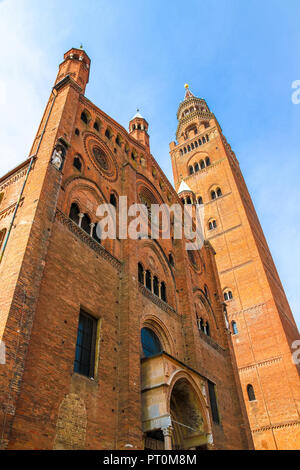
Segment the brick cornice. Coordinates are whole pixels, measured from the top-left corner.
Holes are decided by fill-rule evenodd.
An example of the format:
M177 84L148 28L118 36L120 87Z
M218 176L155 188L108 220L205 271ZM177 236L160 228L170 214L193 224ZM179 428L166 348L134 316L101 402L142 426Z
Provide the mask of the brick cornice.
M279 429L289 427L299 426L300 424L300 420L296 420L294 421L290 421L282 422L270 425L262 426L264 427L255 428L251 429L251 432L254 433L264 432L270 430L275 429Z

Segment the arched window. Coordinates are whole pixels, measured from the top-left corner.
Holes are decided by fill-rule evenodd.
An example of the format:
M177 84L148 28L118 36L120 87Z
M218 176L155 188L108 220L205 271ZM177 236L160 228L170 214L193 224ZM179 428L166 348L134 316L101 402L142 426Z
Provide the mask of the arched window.
M151 275L151 273L148 269L146 272L146 288L150 290L151 292L152 288Z
M198 142L196 141L195 140L194 144L197 149L198 146Z
M165 302L167 302L166 290L166 286L164 282L162 282L161 285L161 299Z
M191 150L190 145L187 146L188 152L192 151Z
M200 168L203 169L205 168L205 164L203 160L201 160L200 163Z
M69 218L73 220L76 224L79 224L79 215L80 211L78 205L76 203L72 203L71 206L69 214Z
M121 145L121 140L119 135L117 135L116 140L117 145L120 147Z
M77 170L81 171L82 167L82 164L80 159L77 155L77 157L75 157L73 161L73 165Z
M0 205L2 201L4 196L4 192L3 191L0 195Z
M191 199L188 195L186 202L187 200L187 204L191 204Z
M212 230L218 227L217 226L216 220L211 220L209 223L209 230Z
M155 333L150 329L146 327L144 327L141 331L141 339L143 354L144 357L151 357L162 352L162 347L159 339Z
M211 196L212 200L216 199L217 195L216 197L216 193L213 189L211 192Z
M184 149L184 153L187 153L187 150L185 146Z
M198 140L198 141L198 142L201 147L202 143L201 139Z
M105 135L109 140L112 136L111 132L108 127L105 132Z
M91 220L89 216L86 214L85 213L82 219L81 226L81 228L84 230L90 235L91 230L90 223L91 225Z
M159 282L157 276L154 276L153 281L153 293L157 296L159 296Z
M233 295L231 290L226 290L224 293L224 299L225 301L229 301L233 299Z
M198 204L203 205L203 199L200 195L198 198Z
M210 158L208 157L205 158L206 166L210 166L211 162L210 164Z
M193 174L194 171L193 166L189 166L189 174Z
M247 387L247 392L249 401L255 401L256 399L254 389L252 385L250 384L248 384Z
M222 196L222 192L220 188L218 187L216 191L218 197Z
M95 130L99 132L100 128L98 121L95 121L93 126Z
M232 332L234 335L238 334L238 330L237 325L235 321L232 321L231 324L232 328Z
M205 327L205 332L207 336L210 336L210 329L209 324L210 323L206 322Z
M185 199L183 197L181 200L184 205L185 203Z
M86 112L84 110L81 114L81 120L86 124L88 124L88 116Z
M199 165L197 162L194 167L195 172L199 171Z
M2 245L3 243L5 238L6 232L6 227L4 230L3 228L0 232L0 251L2 247Z
M110 204L111 204L115 207L117 207L117 201L116 197L114 193L111 193L110 196Z
M144 284L144 269L141 263L138 263L138 281L143 284Z
M96 242L100 243L101 245L101 237L100 239L98 235L100 228L100 224L98 230L97 229L98 224L96 223L93 228L92 236Z
M204 136L202 139L203 144L206 143L206 140Z
M206 141L208 142L209 141L209 137L207 133L206 135Z
M191 143L191 148L194 149L194 145L195 144Z
M169 257L169 261L170 265L174 267L174 263L175 265L173 256L170 252Z

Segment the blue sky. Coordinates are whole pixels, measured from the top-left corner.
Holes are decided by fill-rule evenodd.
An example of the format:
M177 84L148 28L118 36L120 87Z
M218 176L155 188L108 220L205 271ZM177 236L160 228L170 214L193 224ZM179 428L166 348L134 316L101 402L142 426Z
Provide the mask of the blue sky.
M5 173L27 157L46 102L64 52L82 43L92 61L90 81L85 95L126 128L130 119L138 106L150 125L151 151L169 178L173 182L169 152L169 142L175 138L177 108L184 95L184 83L188 82L193 93L206 99L211 109L216 115L226 136L237 156L294 314L300 325L300 265L299 152L300 106L292 103L292 82L300 79L300 2L296 0L191 0L187 2L176 0L84 0L49 0L45 2L30 0L0 0L0 33L1 47L0 74L0 132L1 143L0 174Z

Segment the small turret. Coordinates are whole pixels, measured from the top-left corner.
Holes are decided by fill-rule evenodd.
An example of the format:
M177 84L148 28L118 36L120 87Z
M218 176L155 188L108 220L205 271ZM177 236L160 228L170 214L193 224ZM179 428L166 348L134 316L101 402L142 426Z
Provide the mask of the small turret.
M144 145L149 149L148 122L143 118L139 111L139 109L138 108L136 113L130 121L129 124L129 131L130 135L136 139L136 140Z
M56 84L62 80L68 75L81 87L83 95L85 93L85 89L87 84L89 80L90 59L83 49L72 48L64 54L64 61L59 65L59 70L55 84Z
M196 204L196 200L194 192L191 189L184 180L182 180L178 190L178 195L180 198L183 204Z

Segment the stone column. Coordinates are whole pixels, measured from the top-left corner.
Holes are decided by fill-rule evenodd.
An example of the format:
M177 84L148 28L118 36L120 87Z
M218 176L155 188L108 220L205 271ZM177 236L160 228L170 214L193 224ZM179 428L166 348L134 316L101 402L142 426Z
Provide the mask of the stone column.
M93 237L93 230L95 226L95 223L91 223L90 226L90 236Z
M78 226L81 227L83 216L84 218L84 213L79 213L79 219Z
M173 429L172 426L169 426L162 428L162 430L164 437L164 446L165 450L172 450L172 433Z

